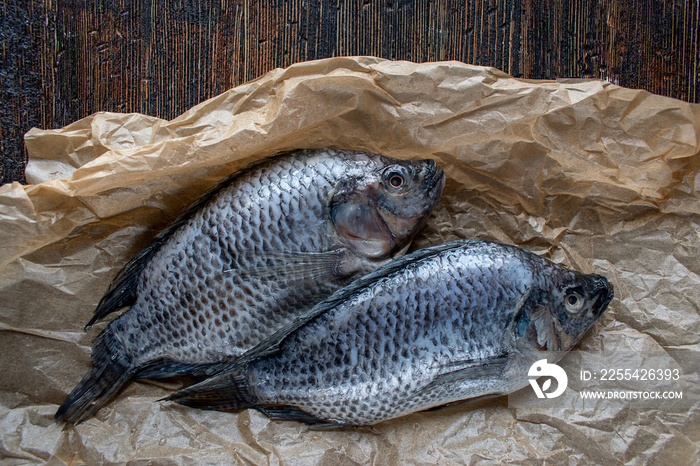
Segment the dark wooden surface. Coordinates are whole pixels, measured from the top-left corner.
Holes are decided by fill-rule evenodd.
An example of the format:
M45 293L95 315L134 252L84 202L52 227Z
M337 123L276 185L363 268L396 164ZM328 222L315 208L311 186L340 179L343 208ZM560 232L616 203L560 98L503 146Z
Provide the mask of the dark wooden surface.
M0 84L2 103L0 110L2 182L23 181L26 156L22 135L32 127L56 129L97 111L140 112L170 120L193 105L273 69L306 60L345 55L369 55L413 61L457 60L473 64L493 66L517 77L534 78L584 77L605 79L626 87L637 88L691 102L700 102L699 0L566 0L554 1L472 0L462 1L342 0L269 1L239 0L104 0L100 1L0 0Z

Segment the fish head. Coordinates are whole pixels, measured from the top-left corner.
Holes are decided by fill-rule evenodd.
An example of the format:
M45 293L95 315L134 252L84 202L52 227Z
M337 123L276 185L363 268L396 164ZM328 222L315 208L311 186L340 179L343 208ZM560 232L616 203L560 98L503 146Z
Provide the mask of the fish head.
M378 156L370 166L371 168L360 175L346 178L333 191L331 201L331 220L341 240L356 254L376 259L388 257L407 248L413 237L423 224L441 197L445 181L444 171L432 160L404 161Z
M515 317L514 328L515 338L518 346L541 352L551 352L560 356L576 345L591 326L597 322L607 308L614 295L613 287L604 276L593 274L585 274L552 265L542 282L546 285L531 289Z

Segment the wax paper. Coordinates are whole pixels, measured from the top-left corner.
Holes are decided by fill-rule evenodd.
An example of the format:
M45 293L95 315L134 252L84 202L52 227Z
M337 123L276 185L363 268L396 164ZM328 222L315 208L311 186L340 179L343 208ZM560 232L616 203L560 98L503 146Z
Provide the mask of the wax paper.
M443 199L414 243L414 249L454 239L475 237L514 244L578 270L603 274L614 284L616 297L601 320L578 345L585 350L681 350L700 355L700 243L699 160L700 106L594 80L529 81L513 78L497 70L455 62L415 63L357 57L320 60L278 69L198 105L171 121L138 114L97 113L59 130L31 130L26 134L28 186L15 183L0 187L0 459L6 464L46 463L51 464L496 464L698 464L700 439L700 412L697 399L682 413L656 408L599 404L593 411L580 412L573 407L554 411L509 407L506 397L405 416L366 428L317 431L295 421L273 421L253 410L229 413L196 410L157 400L183 385L181 380L133 382L87 422L64 430L52 420L57 407L88 370L91 341L105 324L83 330L103 292L120 268L216 181L251 161L288 149L325 147L364 150L406 159L433 158L444 168L447 178Z

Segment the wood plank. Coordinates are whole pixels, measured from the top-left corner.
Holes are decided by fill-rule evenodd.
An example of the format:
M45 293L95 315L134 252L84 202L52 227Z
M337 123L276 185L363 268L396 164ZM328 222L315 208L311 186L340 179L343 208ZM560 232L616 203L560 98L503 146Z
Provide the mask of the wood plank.
M23 179L25 156L22 135L33 126L44 128L61 127L97 111L138 112L170 119L200 102L273 69L301 61L344 55L374 55L390 59L418 61L455 60L498 68L516 77L547 79L562 77L596 78L692 102L700 102L698 44L700 9L698 0L676 0L672 2L621 0L574 0L563 2L496 0L451 0L421 1L391 0L217 0L206 3L192 0L107 0L58 2L54 0L5 0L0 6L0 87L5 105L0 111L0 153L2 157L2 183Z

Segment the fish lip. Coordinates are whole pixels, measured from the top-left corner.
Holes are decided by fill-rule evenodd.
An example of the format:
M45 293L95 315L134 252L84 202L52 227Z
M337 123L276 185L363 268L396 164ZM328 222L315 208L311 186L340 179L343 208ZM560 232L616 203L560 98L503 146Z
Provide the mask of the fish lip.
M609 300L611 301L615 297L614 290L614 285L610 282L608 281L607 285L608 285Z
M429 179L428 185L427 187L431 197L433 199L437 198L440 195L444 188L445 182L445 177L444 170L433 160L429 158L429 165L428 169L433 171L432 175Z
M596 314L601 316L607 308L610 303L614 298L614 288L613 284L608 281L605 277L601 276L595 276L596 301L599 301L598 306L599 308Z

